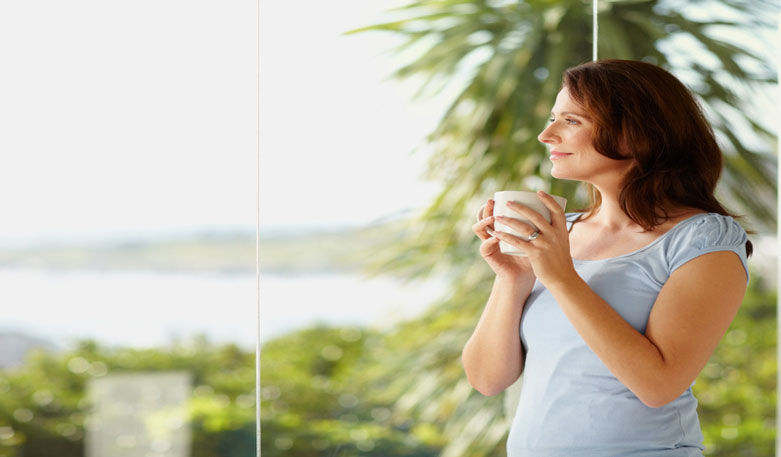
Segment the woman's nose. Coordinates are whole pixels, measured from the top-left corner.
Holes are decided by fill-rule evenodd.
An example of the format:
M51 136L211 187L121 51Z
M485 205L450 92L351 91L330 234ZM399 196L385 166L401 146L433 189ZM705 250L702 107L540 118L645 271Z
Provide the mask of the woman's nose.
M560 140L560 139L555 133L552 128L554 124L549 124L537 137L538 141L547 144L554 144Z

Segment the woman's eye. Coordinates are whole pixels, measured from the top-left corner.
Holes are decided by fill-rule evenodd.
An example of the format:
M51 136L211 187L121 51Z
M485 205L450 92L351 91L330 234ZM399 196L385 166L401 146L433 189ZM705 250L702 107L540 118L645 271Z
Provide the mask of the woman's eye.
M577 125L580 123L576 120L571 118L564 118L564 122L568 125ZM553 117L550 117L548 120L549 123L552 123L556 121L557 120Z

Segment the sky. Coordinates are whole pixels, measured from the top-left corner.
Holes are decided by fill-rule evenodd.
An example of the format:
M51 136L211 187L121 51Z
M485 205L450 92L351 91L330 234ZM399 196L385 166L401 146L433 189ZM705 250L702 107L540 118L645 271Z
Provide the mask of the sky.
M305 227L360 225L425 206L440 186L422 179L427 154L424 137L435 128L449 97L412 100L417 81L399 82L389 76L400 64L391 51L399 38L377 32L343 36L347 30L392 19L386 10L401 0L337 0L330 2L261 1L259 29L256 2L167 0L110 1L100 0L34 0L23 2L0 2L0 152L0 245L39 243L48 240L97 240L207 231L254 231L258 216L258 159L259 163L260 234ZM258 81L258 32L260 44L260 85Z
M388 78L398 65L390 51L399 38L376 32L342 35L346 31L388 20L391 16L383 12L394 3L387 1L339 0L335 2L307 2L305 15L299 2L261 1L260 46L261 63L260 104L261 133L260 148L260 233L300 226L362 225L384 217L423 207L440 187L422 178L426 155L423 149L413 154L415 148L424 145L424 137L434 129L445 107L444 98L413 100L414 82L402 83Z
M241 231L254 234L260 202L260 235L268 231L364 224L428 202L435 186L420 179L425 155L410 155L437 122L444 104L411 101L414 85L386 81L394 67L386 52L394 42L378 34L342 35L347 30L376 22L389 1L298 2L262 0L259 32L256 2L179 0L33 0L22 2L0 2L0 165L0 248L67 243L99 243L138 238L170 237L206 231ZM193 293L209 301L204 278L197 278L199 286L143 277L54 275L26 272L23 280L8 272L19 293L4 293L9 309L2 324L14 321L27 330L49 324L47 335L63 329L58 310L80 316L69 330L90 332L102 338L164 338L166 332L207 319L212 327L223 323L203 310L192 314ZM235 288L231 304L245 303L253 281L245 281ZM137 330L157 306L160 312L142 333ZM107 296L127 301L104 308ZM111 322L116 317L128 332L118 332ZM228 313L230 322L248 322ZM260 85L258 81L258 41L260 45ZM247 326L243 335L254 334L255 326Z
M256 19L254 2L194 2L181 0L120 2L97 0L1 2L0 6L0 59L4 65L0 78L0 149L4 161L0 171L0 243L30 243L45 240L94 240L109 237L132 237L147 234L213 229L244 229L254 232L256 199L257 90L256 65Z
M4 62L0 78L0 150L3 158L0 170L0 244L33 243L48 240L90 240L209 229L242 229L254 232L256 207L257 95L257 26L255 2L194 2L181 0L120 2L99 0L0 2L0 61Z
M0 169L0 245L32 244L54 240L89 241L211 230L242 230L254 233L258 206L258 25L257 2L197 2L181 0L119 2L99 0L0 2L0 149L3 159ZM412 89L384 81L392 69L382 52L390 42L376 34L341 36L346 30L371 23L389 2L348 0L302 3L269 0L260 2L260 219L261 233L274 227L356 225L420 204L435 187L419 179L424 160L409 154L438 120L442 107L410 102Z

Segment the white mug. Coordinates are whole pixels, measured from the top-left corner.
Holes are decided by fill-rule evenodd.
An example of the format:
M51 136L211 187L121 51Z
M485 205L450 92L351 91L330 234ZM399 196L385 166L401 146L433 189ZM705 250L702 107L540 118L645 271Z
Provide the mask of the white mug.
M537 228L531 221L507 206L507 201L514 201L522 204L541 214L549 223L551 220L550 212L539 198L536 192L520 191L497 191L494 196L494 203L493 216L501 216L510 217L531 225L536 231ZM526 256L518 248L504 241L500 241L500 253L519 256ZM498 221L494 221L494 226L496 230L509 233L519 237L524 238L529 234L525 233L520 233L508 226ZM563 197L552 195L553 199L557 202L562 209L565 209L567 200ZM485 207L481 207L478 212L478 220Z

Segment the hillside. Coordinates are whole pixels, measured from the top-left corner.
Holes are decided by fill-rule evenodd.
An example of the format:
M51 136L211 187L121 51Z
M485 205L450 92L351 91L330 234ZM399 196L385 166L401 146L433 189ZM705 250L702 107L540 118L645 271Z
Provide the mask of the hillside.
M87 269L108 270L146 270L174 272L198 272L254 274L256 270L256 247L254 232L233 234L205 234L173 239L133 240L101 245L77 244L52 245L13 249L0 247L0 268L25 268L83 270ZM269 235L265 237L261 233L260 250L260 265L262 273L276 273L281 274L350 271L357 269L358 262L371 252L377 241L393 232L398 222L387 222L383 224L365 227Z
M135 241L128 241L102 245L52 245L18 249L0 249L0 268L33 268L81 270L87 269L108 270L146 270L188 272L255 273L255 234L239 234L223 235L200 235L177 239L170 239Z

